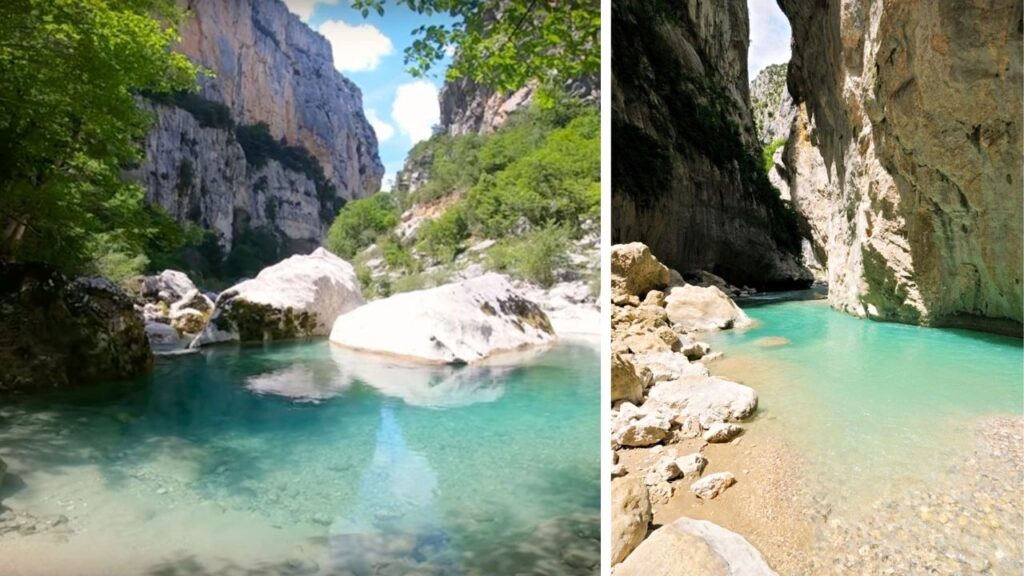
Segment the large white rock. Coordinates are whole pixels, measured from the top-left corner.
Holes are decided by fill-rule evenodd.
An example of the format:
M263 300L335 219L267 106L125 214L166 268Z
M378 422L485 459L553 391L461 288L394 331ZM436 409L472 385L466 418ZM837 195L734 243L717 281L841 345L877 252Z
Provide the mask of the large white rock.
M222 292L218 298L213 315L206 327L193 343L192 347L226 341L249 341L272 340L326 335L337 317L362 305L364 300L352 265L321 247L310 254L293 256L263 270L254 279L246 280Z
M688 416L696 418L706 427L711 423L740 420L747 418L757 409L757 394L753 389L744 385L715 377L687 377L676 380L656 383L648 392L648 402L664 406L670 411L684 417Z
M776 576L760 552L741 536L709 521L691 519L683 517L656 530L634 550L615 570L615 576Z
M330 335L331 342L348 348L385 354L434 363L460 364L478 362L496 353L510 351L551 342L556 337L547 315L535 304L516 292L505 277L497 274L488 274L479 277L434 288L399 294L372 302L337 318Z
M669 321L677 327L685 331L706 331L747 327L753 322L722 290L715 286L698 286L689 284L670 288L667 294L665 308Z

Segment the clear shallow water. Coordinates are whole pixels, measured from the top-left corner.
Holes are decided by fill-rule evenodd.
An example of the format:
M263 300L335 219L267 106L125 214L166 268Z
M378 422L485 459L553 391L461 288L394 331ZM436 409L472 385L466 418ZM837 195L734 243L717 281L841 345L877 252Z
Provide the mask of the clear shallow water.
M884 493L889 486L905 489L908 481L925 483L945 472L971 446L973 426L987 416L1021 413L1024 408L1024 351L1020 340L964 331L927 328L859 320L831 310L824 301L788 301L758 305L754 302L739 303L759 324L751 329L708 336L713 348L725 351L726 356L712 365L712 371L751 385L759 392L758 428L764 433L779 434L807 456L807 466L819 483L855 507Z
M565 344L533 356L502 359L502 364L458 369L413 366L346 352L322 342L259 347L217 348L194 355L159 360L153 373L136 391L47 398L0 409L0 453L18 479L3 488L4 505L35 514L65 514L69 520L63 533L0 539L0 553L28 573L46 573L69 562L83 573L262 573L363 574L374 564L386 567L378 573L485 574L504 567L524 572L591 573L599 558L600 428L599 358L596 349Z

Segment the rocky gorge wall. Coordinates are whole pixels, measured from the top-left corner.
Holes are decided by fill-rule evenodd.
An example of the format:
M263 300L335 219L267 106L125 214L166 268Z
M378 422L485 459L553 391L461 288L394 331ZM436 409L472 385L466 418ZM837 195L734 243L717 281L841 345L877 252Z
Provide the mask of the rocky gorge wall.
M1022 127L1022 5L1011 0L976 2L884 2L877 0L830 0L817 7L797 0L779 0L793 29L793 54L787 84L800 109L784 153L794 206L809 223L816 251L825 260L832 306L858 316L935 325L955 325L1021 335L1022 305Z
M335 70L330 43L292 14L281 0L239 0L211 1L191 0L181 2L191 13L182 26L179 50L214 74L200 77L200 101L225 104L231 119L215 122L167 101L145 104L155 110L156 122L145 142L145 161L133 172L147 190L147 199L163 207L179 221L191 221L215 232L225 249L231 245L234 232L241 227L270 226L298 251L319 245L333 216L333 207L346 200L368 196L379 190L384 170L378 155L376 136L365 117L360 89ZM247 158L232 126L249 126L266 123L271 137L285 145L303 149L318 163L326 182L317 182L311 171L287 166L274 159L254 162ZM332 184L331 198L321 198Z
M749 31L747 8L743 0L712 2L690 0L671 10L663 9L656 3L627 0L613 5L613 55L612 136L614 161L612 175L613 243L642 241L662 262L683 272L704 268L732 282L762 288L784 288L808 285L812 275L800 264L800 234L795 217L769 183L760 161L760 148L752 119L746 65Z

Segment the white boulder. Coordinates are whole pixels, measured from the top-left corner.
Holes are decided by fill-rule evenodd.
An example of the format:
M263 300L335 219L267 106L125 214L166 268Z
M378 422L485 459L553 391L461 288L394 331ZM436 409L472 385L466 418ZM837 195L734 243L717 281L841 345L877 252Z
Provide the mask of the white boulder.
M665 308L669 321L679 329L686 331L709 331L745 327L753 324L750 319L722 290L715 286L684 285L670 288L667 294Z
M310 254L293 256L263 270L254 279L246 280L224 291L219 295L213 315L204 330L193 343L193 347L224 341L254 341L287 339L326 335L337 317L362 305L364 301L353 265L322 248L318 248Z
M777 576L775 572L756 548L741 536L711 522L682 517L656 530L645 540L620 564L615 569L615 576L674 576L689 575L712 576Z
M715 377L684 377L677 380L658 382L648 391L648 402L659 404L682 417L690 416L696 418L705 426L710 423L745 419L755 412L757 405L757 394L753 389L744 385Z
M399 294L373 302L338 317L330 334L331 342L349 348L434 363L459 364L478 362L494 354L548 343L554 340L555 334L548 317L539 306L516 292L506 278L497 274L487 274L479 277L434 288Z
M690 490L699 498L705 500L712 499L718 496L731 486L736 482L735 476L729 472L719 472L707 476L695 482L690 486Z

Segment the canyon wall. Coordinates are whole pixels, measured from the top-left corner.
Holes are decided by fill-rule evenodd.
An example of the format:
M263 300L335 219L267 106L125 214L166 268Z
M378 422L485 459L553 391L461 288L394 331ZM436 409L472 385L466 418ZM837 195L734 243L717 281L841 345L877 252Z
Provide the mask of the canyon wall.
M800 110L784 152L793 204L810 225L816 253L825 260L832 306L858 316L924 324L962 326L1021 335L1022 303L1022 125L1022 6L1018 0L981 0L969 2L884 2L880 0L831 0L813 5L796 0L779 1L793 28L793 54L787 82Z
M346 200L368 196L379 190L384 170L378 156L376 136L365 117L360 89L335 70L330 43L292 14L281 0L180 0L191 13L182 26L180 48L188 57L214 74L200 77L201 91L186 107L167 97L143 104L155 110L156 121L145 143L145 161L133 172L147 190L147 199L165 208L176 220L193 222L215 233L226 249L240 229L268 226L294 251L305 251L320 243L338 207ZM239 128L265 123L272 138L280 143L269 158L248 159L239 143ZM216 109L215 103L226 105L226 111ZM296 160L295 148L304 150Z
M746 66L749 35L747 8L744 0L712 1L688 0L669 10L642 0L622 0L613 4L612 171L613 243L641 241L665 264L682 272L704 268L734 283L763 288L784 288L809 285L812 276L800 263L800 234L796 217L769 183L760 159L760 148L752 117Z

